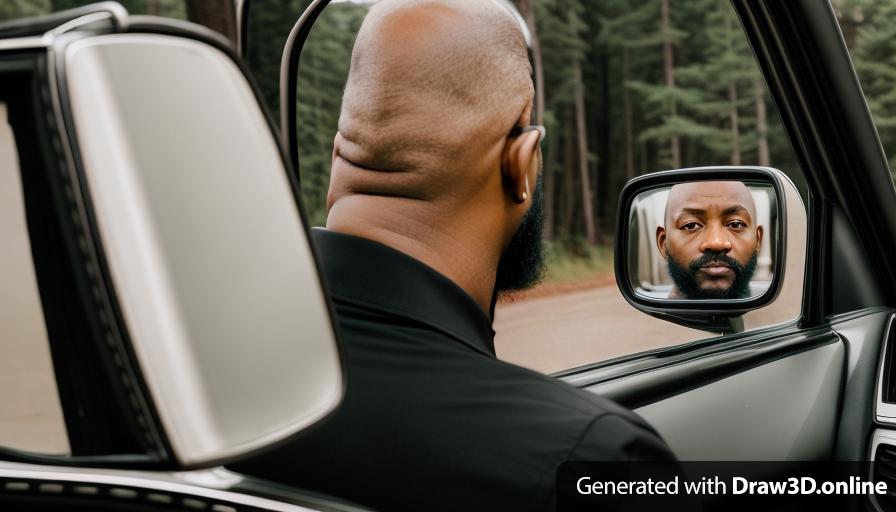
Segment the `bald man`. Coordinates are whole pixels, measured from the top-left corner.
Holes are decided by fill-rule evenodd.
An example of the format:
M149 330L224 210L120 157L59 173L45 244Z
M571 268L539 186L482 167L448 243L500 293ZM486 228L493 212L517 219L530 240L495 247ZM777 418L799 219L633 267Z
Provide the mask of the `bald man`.
M541 511L555 508L555 473L560 463L570 460L675 460L665 444L643 419L621 406L548 377L495 359L491 318L497 292L532 285L540 275L540 229L539 144L544 129L530 126L533 92L525 38L506 8L490 0L385 0L375 4L364 21L355 44L334 147L327 228L313 233L341 332L347 383L343 404L328 420L300 439L235 469L243 472L340 497L384 511Z
M736 299L750 297L750 282L755 271L764 229L759 225L752 194L744 183L737 181L704 181L676 185L671 188L667 202L664 225L656 228L656 244L661 254L666 260L674 286L669 298L698 299Z

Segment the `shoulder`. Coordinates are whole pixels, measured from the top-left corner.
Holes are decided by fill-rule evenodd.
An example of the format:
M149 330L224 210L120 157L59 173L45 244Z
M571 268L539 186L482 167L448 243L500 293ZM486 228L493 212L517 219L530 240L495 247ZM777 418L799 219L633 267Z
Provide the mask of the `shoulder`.
M579 441L569 453L566 460L573 461L669 461L676 459L668 446L653 428L633 413L625 414L607 413L596 417L584 430Z
M674 458L666 444L655 430L638 414L605 397L571 386L555 378L496 360L497 364L503 365L508 373L514 373L524 384L520 386L521 392L537 399L557 413L576 416L578 421L571 422L578 427L579 437L566 460L665 460Z
M609 399L594 393L570 385L557 378L530 370L513 364L498 360L492 360L493 364L501 368L502 372L520 382L521 386L531 392L550 400L557 407L573 410L589 418L589 421L608 414L622 417L628 420L639 422L646 426L646 422L628 409Z

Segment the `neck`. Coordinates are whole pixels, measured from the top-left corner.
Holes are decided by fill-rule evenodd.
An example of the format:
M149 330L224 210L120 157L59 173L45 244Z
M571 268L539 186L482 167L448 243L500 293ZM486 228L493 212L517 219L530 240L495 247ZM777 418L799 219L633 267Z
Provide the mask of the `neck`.
M383 196L361 195L350 195L341 198L332 204L327 219L327 229L383 243L418 260L450 279L468 293L486 314L490 316L497 267L500 256L500 237L473 228L482 226L481 217L477 223L472 221L475 217L446 216L441 210L419 200Z

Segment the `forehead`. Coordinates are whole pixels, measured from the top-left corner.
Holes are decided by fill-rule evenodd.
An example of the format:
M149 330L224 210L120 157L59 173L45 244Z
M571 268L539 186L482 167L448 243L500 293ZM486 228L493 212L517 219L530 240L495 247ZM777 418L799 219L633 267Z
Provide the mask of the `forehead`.
M704 209L714 206L728 207L732 205L740 205L752 211L752 196L746 185L738 181L703 181L676 185L671 188L667 204L667 211L670 215L674 215L684 208L699 208Z

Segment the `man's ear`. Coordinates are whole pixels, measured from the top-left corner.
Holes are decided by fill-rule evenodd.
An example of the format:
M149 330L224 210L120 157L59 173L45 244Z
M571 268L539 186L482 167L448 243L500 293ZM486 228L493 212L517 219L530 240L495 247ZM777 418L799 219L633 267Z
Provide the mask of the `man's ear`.
M659 251L663 258L668 259L668 255L666 251L666 229L662 226L657 226L656 231L656 244Z
M530 184L530 174L537 161L540 135L538 131L526 131L514 138L508 140L505 146L502 161L502 176L508 192L512 194L514 201L521 204L531 199L531 187L535 183Z
M756 250L758 251L760 250L764 232L762 225L758 226L757 227L756 231L757 235L757 243Z

